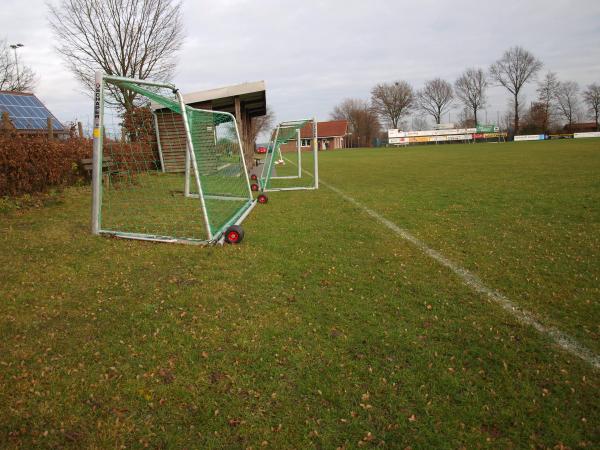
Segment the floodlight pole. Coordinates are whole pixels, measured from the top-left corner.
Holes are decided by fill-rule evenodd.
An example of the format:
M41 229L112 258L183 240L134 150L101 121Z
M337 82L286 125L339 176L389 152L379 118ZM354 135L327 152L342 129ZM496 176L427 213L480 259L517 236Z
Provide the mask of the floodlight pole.
M18 62L17 51L18 48L24 47L25 46L21 43L16 43L18 44L11 44L10 46L14 51L17 76L17 85L20 90L20 79Z

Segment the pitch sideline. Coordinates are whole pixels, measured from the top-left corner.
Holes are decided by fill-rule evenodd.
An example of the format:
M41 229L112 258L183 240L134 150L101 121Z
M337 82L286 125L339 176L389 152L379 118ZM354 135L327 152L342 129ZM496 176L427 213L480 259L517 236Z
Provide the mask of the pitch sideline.
M521 308L503 294L488 287L474 274L453 262L405 230L334 186L320 179L320 183L363 211L376 221L383 225L405 240L412 244L426 255L449 269L461 279L463 283L477 293L485 295L503 308L520 322L531 326L541 334L548 336L559 346L569 353L583 360L596 369L600 369L600 356L582 345L573 338L557 329L543 324L530 312Z

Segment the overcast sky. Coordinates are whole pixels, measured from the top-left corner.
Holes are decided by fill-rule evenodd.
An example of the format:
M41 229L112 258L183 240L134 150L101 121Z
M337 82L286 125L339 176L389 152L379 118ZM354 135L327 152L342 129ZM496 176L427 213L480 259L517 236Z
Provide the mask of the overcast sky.
M600 80L600 0L511 0L497 1L305 0L292 2L280 0L184 0L183 5L186 36L174 81L184 93L248 81L265 80L267 87L267 101L281 121L316 115L319 120L328 119L334 106L346 97L368 98L371 87L377 82L407 80L417 89L428 79L439 77L452 81L468 66L488 68L510 46L521 45L543 61L545 70L556 71L562 80L574 80L583 85ZM0 4L0 37L26 46L19 51L20 62L31 66L39 76L36 93L61 120L90 120L92 104L54 50L55 41L47 23L45 0L2 0ZM489 122L507 108L507 92L495 86L489 92ZM530 87L525 94L527 103L535 97ZM456 108L449 119L455 119L458 113Z

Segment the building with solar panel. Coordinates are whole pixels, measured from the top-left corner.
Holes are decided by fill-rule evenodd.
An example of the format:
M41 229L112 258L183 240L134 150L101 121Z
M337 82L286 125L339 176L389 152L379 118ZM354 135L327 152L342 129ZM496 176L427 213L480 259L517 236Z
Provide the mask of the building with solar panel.
M0 91L0 128L5 129L12 129L24 134L48 134L50 125L52 129L52 134L60 136L69 134L69 132L61 123L35 95L31 93L27 93L10 91Z

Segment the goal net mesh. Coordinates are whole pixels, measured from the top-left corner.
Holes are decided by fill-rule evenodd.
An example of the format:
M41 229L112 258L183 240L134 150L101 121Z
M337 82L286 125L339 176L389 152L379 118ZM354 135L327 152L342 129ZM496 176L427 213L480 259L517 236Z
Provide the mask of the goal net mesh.
M146 89L132 82L118 81L107 81L108 89L118 89L125 95L136 94L135 106L123 113L113 115L114 124L105 127L106 133L103 139L103 169L101 215L101 227L104 232L151 239L206 241L210 236L215 240L250 207L253 201L245 171L241 145L234 118L231 114L186 107L184 113L188 122L192 144L192 154L188 152L187 138L181 108L176 96L170 89L156 88ZM202 207L201 196L204 200L205 212ZM105 113L105 125L109 116Z

